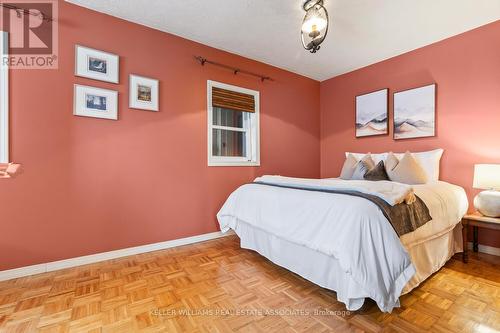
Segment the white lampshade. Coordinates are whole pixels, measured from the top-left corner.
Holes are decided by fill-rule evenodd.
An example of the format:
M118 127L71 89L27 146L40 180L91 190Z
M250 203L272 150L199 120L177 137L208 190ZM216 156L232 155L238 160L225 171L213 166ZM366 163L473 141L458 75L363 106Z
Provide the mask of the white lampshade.
M476 164L474 170L474 176L473 187L479 189L491 189L500 190L500 164Z

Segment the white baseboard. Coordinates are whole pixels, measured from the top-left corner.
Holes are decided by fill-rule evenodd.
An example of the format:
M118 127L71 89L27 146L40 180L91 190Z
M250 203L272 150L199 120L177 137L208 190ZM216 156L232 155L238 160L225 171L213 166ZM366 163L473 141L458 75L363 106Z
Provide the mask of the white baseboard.
M8 270L0 271L0 281L6 280L53 271L68 268L94 263L102 261L124 257L144 253L176 247L219 238L235 234L231 231L224 233L219 231L195 236L178 239L145 245L106 252L89 255L62 260L46 263L28 266Z
M478 252L489 254L493 255L500 256L500 248L494 247L478 244ZM473 243L472 242L468 242L468 249L471 250L472 250L473 246Z

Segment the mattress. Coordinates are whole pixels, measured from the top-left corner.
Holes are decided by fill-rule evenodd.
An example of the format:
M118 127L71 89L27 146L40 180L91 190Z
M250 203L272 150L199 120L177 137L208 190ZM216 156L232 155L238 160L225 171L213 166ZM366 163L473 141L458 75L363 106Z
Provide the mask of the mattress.
M274 188L248 184L233 192L217 215L222 232L233 228L242 240L242 246L253 249L279 264L322 286L336 291L339 299L351 310L358 309L364 298L368 297L374 300L382 311L391 312L394 306L399 306L399 296L421 282L445 263L450 256L462 248L454 231L468 207L465 191L459 187L442 181L430 184L414 186L414 192L426 203L433 219L422 227L399 238L379 208L368 200L345 195L280 188ZM312 252L318 262L308 267L315 260L304 260L306 249ZM324 279L320 278L315 274L324 274ZM268 240L268 245L263 244L264 239ZM326 265L330 271L324 271ZM253 236L257 233L260 238Z

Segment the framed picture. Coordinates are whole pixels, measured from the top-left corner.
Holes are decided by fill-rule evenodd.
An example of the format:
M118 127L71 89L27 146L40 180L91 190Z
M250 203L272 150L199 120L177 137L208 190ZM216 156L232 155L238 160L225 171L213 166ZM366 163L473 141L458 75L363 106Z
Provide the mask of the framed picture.
M433 84L421 87L398 92L394 94L394 139L402 139L413 138L430 137L435 136L435 115L436 93L436 84Z
M132 108L153 111L159 111L159 82L158 80L131 74L129 78L130 89L129 94L129 107Z
M119 83L119 56L109 53L93 49L78 45L75 46L75 75L92 79L115 83Z
M384 89L357 96L356 97L356 137L361 137L388 134L388 89Z
M74 84L74 115L98 118L117 120L118 118L118 93L115 91L80 85Z

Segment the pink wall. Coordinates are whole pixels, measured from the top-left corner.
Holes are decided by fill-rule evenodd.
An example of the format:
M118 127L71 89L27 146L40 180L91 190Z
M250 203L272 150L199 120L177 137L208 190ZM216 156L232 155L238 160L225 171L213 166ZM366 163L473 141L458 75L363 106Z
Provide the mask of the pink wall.
M218 230L215 215L228 194L238 186L266 173L305 177L329 176L338 176L345 151L425 150L443 146L446 150L442 164L442 179L465 186L471 197L477 192L471 189L473 163L500 162L500 65L499 22L321 83L254 61L138 25L97 13L60 1L59 35L59 70L11 70L11 154L13 160L23 164L25 173L14 179L0 181L0 270L201 234ZM206 83L209 79L257 90L261 92L261 167L206 167ZM438 133L436 137L395 142L390 136L354 139L354 95L387 86L392 92L433 82L438 82ZM74 117L72 113L73 83L119 90L119 121ZM120 54L120 85L74 77L74 44L79 44ZM160 113L155 113L128 109L128 76L131 72L160 79ZM240 76L209 66L202 68L192 59L194 54L271 76L277 81L263 83L251 77ZM480 241L489 245L500 246L499 235L492 233Z
M266 173L306 177L319 177L319 83L292 73L174 36L94 12L60 1L59 35L59 70L11 70L11 160L24 164L24 173L17 178L0 182L0 270L212 232L218 230L215 215L229 193L238 186ZM209 79L257 90L261 92L261 167L207 167L206 83ZM74 117L72 113L74 83L119 90L119 121ZM80 44L120 55L120 85L74 77L74 44ZM128 76L131 72L160 79L160 113L128 109ZM195 54L273 77L277 81L262 83L255 78L237 75L211 66L202 67L192 58Z
M491 24L367 67L321 82L321 177L338 176L344 159L344 151L362 152L403 151L407 150L420 151L441 147L446 150L442 159L441 174L443 180L463 186L472 200L477 191L472 189L473 163L500 163L500 44L498 40L500 33L500 20ZM394 141L391 135L356 139L354 128L355 117L354 104L355 95L383 88L390 88L390 119L392 119L392 92L429 84L437 82L437 137ZM480 231L480 242L492 246L500 247L500 233Z

